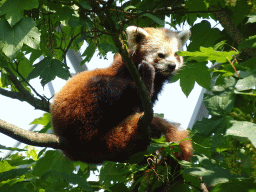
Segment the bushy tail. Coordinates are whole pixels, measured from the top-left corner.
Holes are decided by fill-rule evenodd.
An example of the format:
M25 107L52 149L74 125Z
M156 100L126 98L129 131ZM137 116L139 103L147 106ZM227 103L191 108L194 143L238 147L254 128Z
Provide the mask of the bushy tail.
M164 119L158 116L154 116L152 121L151 124L151 132L152 138L158 138L162 135L164 135L166 137L166 141L170 142L177 141L182 141L179 145L182 151L182 153L180 154L176 154L176 157L181 160L183 160L190 161L192 154L193 149L191 140L189 140L189 135L188 131L184 130L180 130L180 128L179 124L177 124L171 123Z

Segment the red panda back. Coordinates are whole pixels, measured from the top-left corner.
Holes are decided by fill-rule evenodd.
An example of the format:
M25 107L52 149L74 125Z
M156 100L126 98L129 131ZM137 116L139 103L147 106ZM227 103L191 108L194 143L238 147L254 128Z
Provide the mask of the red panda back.
M146 149L150 142L150 135L146 141L141 129L137 125L138 121L142 114L142 103L136 87L127 68L120 55L114 59L114 61L111 66L105 69L98 69L81 73L70 79L54 98L53 104L51 106L52 122L54 133L69 140L72 145L69 149L63 150L64 154L71 160L78 160L90 163L101 163L106 160L117 161L123 161L129 158L129 156L135 153ZM175 56L174 51L179 49L180 43L179 37L172 32L160 29L148 28L144 29L131 27L127 30L129 43L131 49L130 54L144 82L150 93L152 102L156 101L158 95L161 91L164 83L169 79L174 70L173 66L182 65L182 60ZM154 117L151 126L160 125L159 130L166 136L168 141L176 141L187 137L186 132L181 132L171 124L160 118ZM154 34L165 35L166 32L172 34L166 38L173 42L173 46L169 43L163 59L157 51L150 54L152 49L148 44L153 37L149 35ZM191 142L184 142L180 145L184 154L182 158L188 160L191 154ZM161 46L161 41L157 43ZM145 50L146 46L150 50ZM159 59L154 59L153 55ZM155 31L151 34L150 31Z
M87 115L88 116L97 103L97 99L92 92L95 90L87 91L85 89L85 85L88 80L92 77L99 74L104 73L104 70L100 70L96 69L98 70L84 72L77 75L68 81L60 91L55 95L53 104L51 106L52 124L54 128L54 132L56 135L67 136L68 138L70 130L66 130L69 128L69 125L73 125L76 121L80 121L82 128L89 129L87 130L92 130L93 126L88 123ZM86 140L86 136L77 134L78 138L81 137L85 137ZM76 131L79 133L79 130Z

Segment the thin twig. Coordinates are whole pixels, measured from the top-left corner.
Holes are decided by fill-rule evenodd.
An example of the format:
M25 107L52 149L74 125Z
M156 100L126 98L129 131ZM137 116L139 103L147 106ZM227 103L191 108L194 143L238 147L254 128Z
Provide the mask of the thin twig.
M109 10L104 11L94 0L89 0L88 2L98 16L102 24L110 34L116 47L117 47L118 51L122 57L123 61L125 62L128 69L138 89L140 95L142 99L142 105L144 110L144 114L142 118L141 118L139 122L139 126L145 126L145 135L145 139L149 137L148 136L150 132L149 127L150 123L152 120L153 116L153 112L151 100L149 96L148 90L146 88L143 81L140 77L140 75L138 71L126 49L122 43L120 39L120 31L123 31L123 29L116 29L115 24L115 23L112 18L109 14Z
M20 77L33 91L36 95L42 99L46 99L48 100L50 99L46 98L45 97L40 95L33 87L20 73L18 70L18 67L17 70L11 65L11 66L13 69ZM14 62L18 65L17 61Z
M228 60L230 64L233 68L239 79L239 75L233 63L234 62L231 62L227 57L227 61Z
M44 111L49 112L49 100L48 102L45 98L41 98L41 100L32 96L23 86L21 83L11 71L8 67L4 67L8 74L7 75L8 78L12 83L18 90L20 92L19 96L17 93L16 96L17 97L19 97L19 100L25 101L32 105L33 106L37 109L40 109ZM5 92L4 93L8 93L6 92ZM3 92L3 90L1 91Z

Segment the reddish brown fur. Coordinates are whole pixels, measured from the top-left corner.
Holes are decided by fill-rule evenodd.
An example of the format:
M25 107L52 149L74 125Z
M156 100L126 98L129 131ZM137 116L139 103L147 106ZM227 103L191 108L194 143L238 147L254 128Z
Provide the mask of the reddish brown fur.
M123 121L116 127L113 129L103 137L107 144L107 148L108 148L110 152L116 152L122 150L126 148L131 148L131 145L139 139L140 132L137 125L139 120L143 113L137 113L130 116ZM179 145L183 153L175 155L178 159L183 160L190 161L192 154L193 149L192 147L192 143L189 139L188 131L184 130L180 130L176 125L169 122L157 116L154 116L150 126L161 130L162 134L166 137L166 141L169 142L182 141Z
M120 55L118 55L114 60L111 66L105 69L99 69L83 72L77 75L67 82L55 97L51 108L52 122L54 134L67 138L72 144L69 149L63 151L66 156L72 160L78 160L90 163L101 163L106 160L117 161L125 161L134 153L145 150L150 142L150 135L146 141L142 131L138 128L137 124L143 110L140 96L128 70ZM145 52L152 47L147 44L155 37L159 36L160 41L164 43L172 51L171 45L164 41L171 40L175 45L175 40L164 37L163 29L146 28L146 30L151 36L141 40L138 44L137 50L133 50L131 54L133 61L138 69L146 86L150 92L152 103L156 101L158 95L161 91L164 83L169 79L170 74L164 75L155 67L155 63L144 63ZM158 117L154 117L151 125L153 137L154 131L163 133L166 137L168 141L179 141L188 137L186 131L180 131L172 124ZM179 159L189 160L190 158L192 149L190 141L183 141L180 145L182 149L182 153ZM173 32L168 34L177 39Z

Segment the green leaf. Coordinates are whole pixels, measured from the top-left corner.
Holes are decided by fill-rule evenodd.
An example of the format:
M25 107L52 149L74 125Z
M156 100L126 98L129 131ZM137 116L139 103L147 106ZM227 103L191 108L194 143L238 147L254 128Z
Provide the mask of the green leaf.
M228 113L233 109L235 100L235 95L233 91L228 91L221 93L222 94L211 96L213 95L205 95L204 100L204 102L207 108L212 115L222 116Z
M222 76L218 78L215 85L217 85L213 87L212 90L213 91L217 93L217 92L221 92L225 90L225 89L232 90L233 90L236 83L237 82L235 78L231 76Z
M100 171L100 178L99 178L101 183L105 183L103 184L107 187L111 187L113 185L112 182L117 183L115 182L121 183L125 181L126 181L127 177L128 172L129 174L130 167L129 165L121 164L123 163L118 164L115 162L105 162Z
M255 66L256 61L256 57L252 57L254 58L249 59L244 62L242 62L239 64L245 67L248 67L252 70L256 69L256 64Z
M165 24L165 21L161 19L156 16L153 15L149 13L144 13L143 16L145 16L151 19L158 24L162 26L166 25Z
M223 183L216 185L212 190L211 188L211 192L221 192L225 191L229 192L233 191L238 192L256 192L256 183L250 180L231 180L233 181L227 183Z
M1 187L1 191L15 192L19 191L20 192L28 192L28 191L27 187L31 185L31 184L32 183L28 184L25 182L24 181L23 177L21 178L12 180L10 185L9 183L3 185L3 187Z
M203 177L202 178L203 183L206 183L207 186L215 186L217 184L221 183L225 183L231 179L233 178L233 176L228 169L223 168L225 167L221 167L218 165L212 165L210 166L206 166L207 171L211 172L211 174L207 175L206 175Z
M224 127L226 123L226 117L213 116L211 119L205 118L202 119L202 121L197 121L191 130L196 131L196 135L198 135L204 137L208 137L212 135L212 133L220 132L224 132L225 127Z
M23 175L29 171L31 169L29 168L17 168L19 169L14 169L4 172L2 172L0 176L0 181L2 181L0 182L5 181L9 179L13 179Z
M193 2L191 1L186 1L185 3L185 7L189 9L189 11L194 11L203 10L207 11L209 6L209 3L207 1L195 0Z
M188 184L182 182L179 182L175 183L175 184L171 186L170 191L178 191L187 192L191 192L191 190Z
M93 56L96 50L96 44L92 42L93 43L90 43L82 55L82 56L86 56L86 59L85 57L84 62L89 62Z
M227 76L223 78L223 82L219 85L215 86L212 88L213 94L206 94L204 97L204 102L210 114L214 115L221 116L225 115L231 111L234 106L235 98L234 88L236 81L232 76Z
M53 188L62 188L67 186L67 184L77 185L77 186L85 191L93 192L91 191L93 191L91 187L87 181L85 179L78 175L73 173L59 172L58 171L49 169L41 176L41 180L50 182L53 186ZM57 186L61 184L64 187L60 186Z
M207 11L209 6L209 3L206 1L196 0L192 0L194 1L184 1L186 9L189 11L194 12L192 11L196 12L200 10L205 11ZM190 12L188 21L190 25L194 25L192 24L197 20L198 14L196 13L191 13ZM208 14L206 13L202 13L201 12L200 17L207 18L208 16Z
M183 70L179 72L179 74L181 77L180 82L180 86L184 94L188 97L192 90L193 90L195 83L195 79L193 78L192 80L192 77L189 71L188 70L184 70L183 68Z
M15 63L11 64L8 65L9 69L12 71L15 76L20 77L20 75L25 78L27 78L28 74L33 70L33 66L31 62L27 59L23 53L19 52L16 58L17 58L18 62L17 66ZM16 72L17 68L19 73ZM16 68L16 70L12 69L15 68ZM12 67L13 66L15 67Z
M69 77L69 73L68 68L65 64L60 61L59 60L48 57L45 57L43 60L33 66L35 67L33 71L29 74L27 79L29 79L29 80L37 77L40 76L42 86L44 87L47 83L55 79L57 75L60 78L67 80Z
M126 12L131 9L136 9L136 7L131 5L129 5L124 8L124 12Z
M255 23L256 21L256 14L252 15L247 16L249 17L249 18L247 22L248 23Z
M215 44L218 39L222 38L221 32L219 29L215 28L211 28L211 26L209 22L204 20L200 22L202 23L195 24L191 29L192 35L190 38L191 42L188 47L189 50L194 51L199 50L199 47L211 47Z
M0 161L0 173L2 173L8 171L12 169L12 166L6 161Z
M213 51L221 50L226 43L226 40L222 40L224 41L221 41L215 45L213 49L215 50Z
M107 52L118 53L118 50L115 45L108 43L102 43L98 45L98 49L101 50L101 48L104 52L104 56Z
M114 191L118 192L122 191L123 192L128 192L131 190L128 190L127 186L123 183L118 183L116 184L111 186L110 189L111 191L116 192Z
M22 53L23 52L23 50L25 55L30 54L29 61L32 63L34 63L36 59L38 59L42 54L43 56L43 54L42 50L34 49L26 45L24 45L22 49Z
M44 126L48 124L51 119L51 114L49 113L44 113L42 117L37 118L33 120L30 124L39 124L44 125Z
M36 25L33 19L25 17L23 17L20 22L15 25L12 29L5 19L1 19L0 22L0 43L2 42L4 46L3 47L3 51L9 58L13 58L18 51L22 48L23 44L25 44L35 49L39 48L40 37L40 33L36 27L34 26Z
M218 164L214 163L212 163L207 157L203 157L201 161L199 158L199 164L201 164L205 166L203 167L196 167L189 168L184 170L184 173L187 173L195 176L202 177L202 181L208 186L214 186L220 183L225 183L227 182L234 177L230 172L229 170L219 166Z
M210 60L211 61L215 61L220 63L224 63L228 61L228 60L232 60L233 56L237 54L238 54L238 52L232 51L227 52L223 51L222 52L216 51L211 47L207 48L203 47L200 47L200 51L191 52L185 51L179 53L179 55L184 56L189 56L187 59L187 61L196 60L194 61L202 62Z
M56 19L63 21L64 20L68 20L74 13L75 15L74 10L71 6L67 6L60 3L56 3L48 2L47 5L49 9L53 11L54 9L53 18Z
M35 162L33 159L28 159L24 156L21 156L20 153L16 153L11 155L8 157L8 163L12 166L16 166L14 167L18 166L25 165L27 166L30 165Z
M70 174L64 173L63 176L64 180L68 183L71 183L75 185L77 184L79 188L80 188L86 191L93 192L92 188L91 187L88 182L78 175L74 174Z
M200 184L201 182L199 178L191 175L189 174L183 173L182 175L186 183L190 184L194 187L196 187L200 188Z
M176 78L180 78L180 85L185 95L188 96L192 90L194 86L195 82L196 82L201 86L209 90L210 88L210 83L211 79L210 72L204 63L194 63L190 62L192 63L187 63L178 73Z
M85 9L91 9L91 8L88 2L84 1L79 1L79 4Z
M34 169L33 170L33 174L40 177L47 171L50 170L54 170L60 172L62 172L71 173L74 169L75 168L71 161L67 160L60 151L56 150L54 151L50 150L46 152L44 157L40 158L35 165Z
M237 121L233 120L231 121L230 121L233 125L228 129L226 135L230 135L236 137L241 137L240 141L245 143L246 144L248 143L247 140L241 139L244 138L245 138L249 140L254 146L256 149L256 124L248 122L249 121Z
M84 16L80 17L71 16L68 21L68 25L69 24L71 28L81 27L82 26L86 28L87 29L92 29L93 27L93 22L88 16ZM84 39L86 39L88 34L89 36L90 34L89 35L88 33L84 31L84 32L81 33L84 35Z
M202 155L202 154L207 156L211 156L211 139L210 137L202 136L201 136L196 133L197 134L193 135L193 150L197 152L197 153ZM193 127L193 130L197 129ZM206 126L207 125L203 126L206 127ZM198 120L197 122L199 122Z
M79 17L79 21L80 25L84 26L86 29L93 29L93 25L94 25L92 20L88 17Z
M52 129L51 120L51 114L49 113L44 113L42 117L37 118L33 120L34 121L29 124L40 124L44 126L43 129L40 130L39 133L46 133L51 127Z
M28 74L33 70L33 66L31 62L25 57L19 62L19 68L18 68L21 75L25 78L27 78Z
M30 158L30 155L33 159L33 160L37 161L38 159L37 151L34 146L29 146L29 145L25 147L27 150L26 152L27 158Z
M242 48L248 47L252 48L256 48L256 35L252 36L251 36L247 39L240 45L239 46L240 51Z
M8 22L12 28L23 16L24 12L24 10L30 10L34 8L38 8L39 2L38 0L25 0L27 1L19 0L6 0L2 6L0 8L0 15L2 15L6 14L5 17Z
M185 170L184 173L188 173L195 176L205 176L210 175L214 173L212 170L208 170L202 167L193 167L195 168L190 168Z
M242 79L240 79L238 80L236 86L234 87L238 90L236 91L243 91L253 89L255 89L256 85L256 71L254 72L252 72Z
M250 6L248 6L248 2L246 1L236 1L236 6L231 6L230 8L233 12L235 14L231 15L233 16L233 21L235 25L236 26L242 22L243 22L245 18L246 18L248 14L250 14L252 7Z

